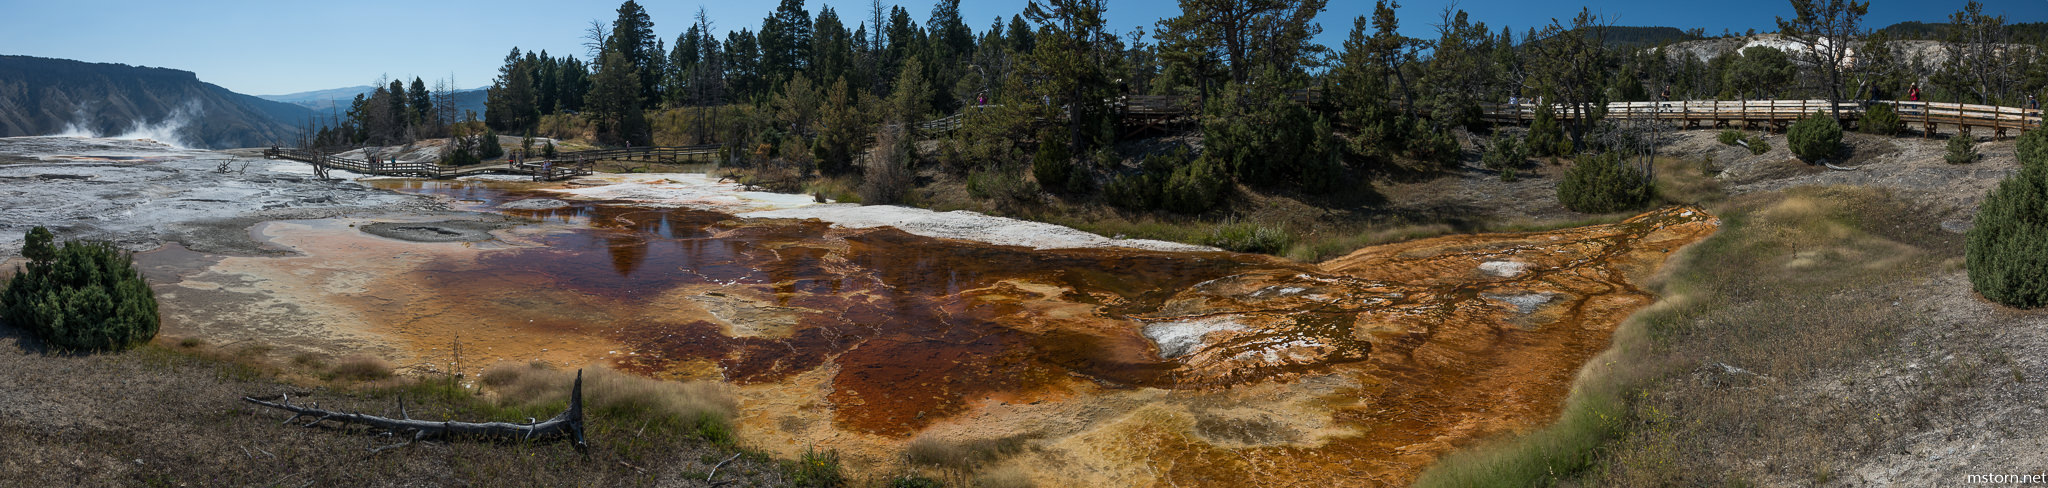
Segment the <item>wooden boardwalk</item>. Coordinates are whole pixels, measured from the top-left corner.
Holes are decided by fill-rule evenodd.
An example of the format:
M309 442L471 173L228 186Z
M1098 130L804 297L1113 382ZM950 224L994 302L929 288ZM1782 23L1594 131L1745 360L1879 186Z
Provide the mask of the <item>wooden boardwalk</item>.
M715 158L721 145L708 145L603 149L557 153L553 158L537 159L514 158L505 162L456 167L446 167L430 161L403 161L397 162L348 158L302 149L273 147L265 150L265 158L299 161L314 166L316 176L325 179L329 169L339 169L366 175L429 178L453 178L483 174L509 174L530 176L536 181L553 181L593 174L595 163L609 160L675 163L702 157L707 160Z
M1687 128L1737 126L1782 131L1793 122L1815 112L1838 113L1844 125L1857 123L1868 107L1881 104L1893 107L1906 127L1917 129L1925 136L1931 136L1944 126L1966 135L1977 129L1989 130L1995 139L2042 128L2042 111L2036 109L1941 102L1877 101L1842 102L1835 106L1840 112L1830 111L1830 102L1823 100L1686 100L1659 102L1618 102L1606 104L1604 118L1630 120L1650 119L1674 121ZM1201 116L1196 97L1175 95L1127 95L1108 101L1114 105L1123 137L1193 126ZM1532 103L1482 105L1483 121L1499 124L1525 124L1534 120L1537 106ZM950 132L959 128L964 111L916 125L920 131L930 134ZM1319 90L1293 90L1287 95L1290 102L1326 110L1328 101ZM1553 110L1562 120L1578 117L1572 106L1556 105Z
M1687 128L1736 126L1782 131L1794 121L1815 113L1839 113L1840 121L1846 124L1858 122L1869 107L1881 104L1892 106L1907 127L1920 129L1923 136L1933 136L1941 126L1954 127L1958 133L1969 134L1975 129L1989 129L1995 139L2042 128L2042 112L2038 110L1986 105L1932 102L1886 101L1843 102L1833 106L1839 112L1832 112L1830 102L1823 100L1781 100L1725 101L1707 100L1702 101L1634 102L1614 102L1606 105L1604 118L1626 120L1671 120ZM1537 106L1531 103L1485 105L1483 118L1488 122L1504 124L1523 124L1534 120ZM1558 105L1552 108L1560 119L1570 119L1579 116L1572 106Z

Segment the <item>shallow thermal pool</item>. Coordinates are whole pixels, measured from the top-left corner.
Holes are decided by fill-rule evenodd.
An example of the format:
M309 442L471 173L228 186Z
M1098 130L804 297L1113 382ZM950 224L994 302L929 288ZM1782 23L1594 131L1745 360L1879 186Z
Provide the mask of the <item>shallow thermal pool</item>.
M1455 236L1379 246L1316 265L1262 256L1081 239L1085 246L1045 245L1046 240L962 239L1026 224L969 214L922 220L887 207L827 206L808 211L800 200L719 190L656 191L665 181L616 181L566 188L528 183L370 180L371 186L447 199L457 207L510 217L484 241L414 242L367 234L358 228L404 217L272 222L251 231L290 257L204 257L174 250L143 258L167 295L167 333L246 337L345 354L367 351L422 368L448 368L458 344L470 371L497 361L546 361L569 368L597 362L657 378L721 380L736 386L742 440L790 455L814 445L839 449L857 473L893 470L902 446L919 436L951 441L1012 438L1033 446L1001 462L1050 485L1399 485L1456 443L1544 422L1553 415L1579 366L1606 346L1614 325L1655 298L1638 287L1673 251L1711 233L1719 222L1696 208L1665 209L1615 224L1540 233ZM285 302L298 319L265 319L264 305ZM791 218L739 218L734 215L801 217L807 213L839 217L845 225ZM262 294L269 300L199 299L231 293ZM873 222L900 222L921 236Z

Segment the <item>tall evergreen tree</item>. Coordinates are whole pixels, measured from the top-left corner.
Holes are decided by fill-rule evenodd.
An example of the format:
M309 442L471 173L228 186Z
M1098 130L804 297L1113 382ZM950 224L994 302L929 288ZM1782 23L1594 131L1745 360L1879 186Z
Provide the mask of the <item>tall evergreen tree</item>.
M705 38L700 25L694 23L679 36L676 43L668 55L667 71L664 76L665 90L665 101L672 106L681 106L693 104L692 93L690 89L691 80L702 54L702 44Z
M751 100L760 95L763 89L760 56L755 35L746 29L728 33L724 48L726 65L725 78L733 101Z
M1537 84L1555 97L1547 103L1563 104L1568 112L1566 127L1575 148L1585 149L1585 136L1604 114L1606 99L1606 76L1610 68L1609 55L1605 45L1606 23L1583 7L1581 12L1567 25L1555 19L1536 36L1541 41L1528 43L1532 48L1532 76Z
M658 46L660 41L654 32L654 24L644 9L633 0L627 0L617 10L617 20L613 22L611 33L608 37L605 51L621 53L622 58L632 69L640 85L640 103L643 108L659 105L660 58L666 55Z
M847 32L837 13L829 7L822 7L814 23L812 45L810 52L811 57L808 72L815 82L828 83L851 75L854 56L852 34Z
M1103 48L1110 43L1110 35L1104 29L1105 0L1032 0L1024 15L1039 25L1041 36L1037 48L1030 57L1037 83L1033 85L1043 97L1056 100L1067 109L1069 154L1080 154L1095 140L1086 129L1108 115L1108 107L1104 106L1110 87L1105 69L1108 60Z
M408 101L413 123L421 125L432 125L432 116L433 106L428 89L421 78L415 77L407 92L409 97Z
M778 86L798 71L805 69L809 62L812 39L812 20L808 12L803 6L803 0L782 0L778 7L763 23L758 39L761 74L771 86Z
M1021 15L1013 15L1008 24L1008 32L1005 36L1005 40L1009 43L1009 50L1020 53L1029 53L1035 50L1035 32Z
M497 78L487 92L486 113L486 125L500 130L513 131L523 131L532 129L537 121L538 110L535 105L537 99L530 70L527 66L530 61L522 56L519 49L514 48L506 58Z
M1323 10L1326 0L1180 0L1181 15L1159 22L1162 30L1171 31L1170 36L1191 40L1200 45L1215 48L1222 53L1232 81L1240 84L1245 83L1250 75L1269 67L1277 67L1284 71L1298 67L1302 50L1313 49L1308 41L1320 31L1320 27L1312 22L1314 16Z
M392 80L385 92L389 95L385 103L388 118L383 135L387 141L398 142L403 140L406 129L410 124L412 111L406 106L412 97L407 93L405 84L399 80Z
M554 85L557 91L555 112L579 112L584 110L586 95L590 90L590 71L586 64L573 56L565 56L557 66L555 74L556 80Z
M607 52L594 79L587 100L589 112L596 124L596 130L599 141L608 144L625 144L646 145L649 138L645 117L638 97L641 92L637 72L620 52Z

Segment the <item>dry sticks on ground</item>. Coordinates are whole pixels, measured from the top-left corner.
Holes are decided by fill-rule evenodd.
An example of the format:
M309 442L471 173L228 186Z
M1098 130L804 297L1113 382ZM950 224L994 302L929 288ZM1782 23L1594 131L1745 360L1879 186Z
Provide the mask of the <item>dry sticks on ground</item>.
M289 424L301 418L310 417L316 419L302 426L313 427L328 421L366 426L389 435L410 435L410 439L400 443L370 449L372 454L409 445L416 441L454 436L463 436L527 440L539 437L568 436L579 451L585 447L581 391L582 378L580 369L573 386L567 410L550 419L537 422L530 418L526 423L489 422L482 423L416 420L410 418L401 399L399 403L400 417L396 419L363 414L319 409L317 403L306 406L291 405L288 394L281 396L277 403L250 397L242 397L245 402L294 413L284 423Z

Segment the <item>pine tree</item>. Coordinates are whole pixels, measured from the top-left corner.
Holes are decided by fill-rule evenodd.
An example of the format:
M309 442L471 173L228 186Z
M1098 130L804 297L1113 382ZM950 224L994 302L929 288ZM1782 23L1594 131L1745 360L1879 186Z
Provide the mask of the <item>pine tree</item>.
M154 294L126 252L107 242L66 242L60 247L54 245L54 235L39 225L28 232L22 254L31 261L11 278L0 292L0 319L31 331L54 349L73 351L116 351L145 343L155 336L159 327L158 305Z
M1105 69L1103 46L1106 40L1103 16L1106 11L1106 0L1033 0L1026 9L1025 16L1038 24L1043 37L1037 40L1038 48L1029 56L1032 75L1044 81L1033 85L1037 94L1057 101L1058 105L1067 107L1068 133L1066 137L1072 154L1082 154L1095 140L1087 129L1109 114L1104 100L1113 95Z
M601 143L617 145L630 144L645 145L648 138L646 123L638 97L640 92L639 79L634 69L621 53L607 52L593 81L593 86L586 100L590 115L596 126L597 136Z
M387 141L398 142L403 140L405 130L409 126L412 112L407 108L407 103L412 97L407 93L404 82L397 80L393 80L387 90L388 97L385 103L389 119L383 134Z
M537 100L528 59L522 55L519 49L514 48L506 58L499 75L488 90L485 116L486 124L492 127L507 130L529 130L535 126L539 112L535 106Z
M851 34L847 32L836 11L829 7L822 7L814 23L812 43L809 53L811 58L807 72L814 82L824 84L852 75L853 52Z
M803 8L803 0L782 0L778 7L763 23L758 39L760 54L760 72L770 87L778 86L797 72L807 67L812 39L812 21L807 10Z
M2029 160L2023 156L2020 172L2004 180L1984 200L1975 217L1966 241L1966 265L1973 288L1987 299L2014 307L2033 308L2048 305L2048 161Z
M729 32L724 45L724 51L726 64L725 77L732 100L737 101L753 100L762 93L762 78L760 68L760 58L755 35L744 28L738 31Z
M659 105L658 89L660 81L657 58L666 54L657 47L659 40L654 33L654 24L644 9L633 0L627 0L616 10L618 20L614 21L605 51L619 53L638 83L639 103L643 109ZM609 58L604 58L599 65L605 64Z
M889 100L886 116L895 123L914 124L924 121L931 109L931 88L926 84L922 60L913 57L904 66L894 84L895 88Z
M408 94L410 98L409 103L412 113L412 120L414 124L425 125L432 124L433 104L431 100L431 95L421 78L417 77L412 82Z

